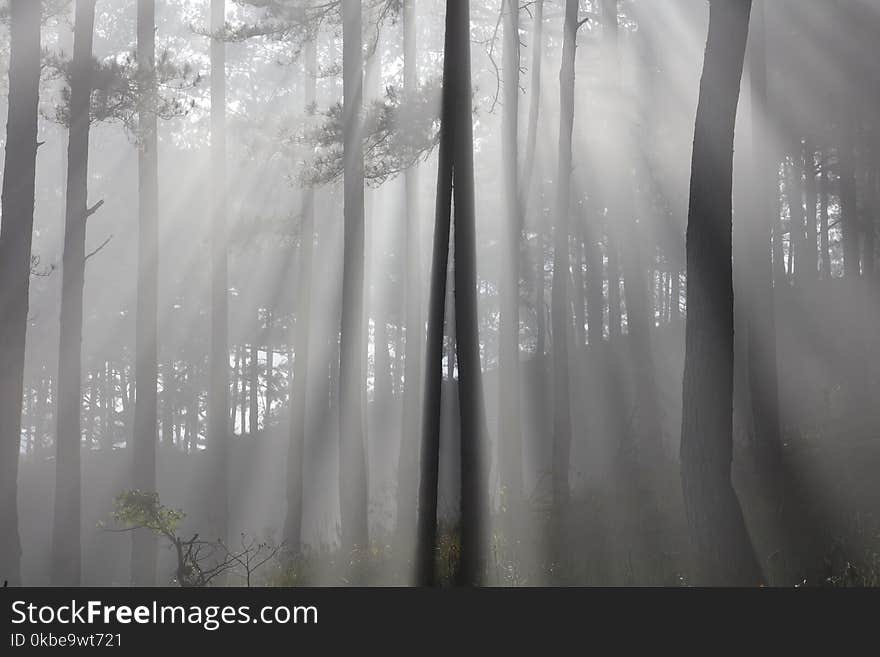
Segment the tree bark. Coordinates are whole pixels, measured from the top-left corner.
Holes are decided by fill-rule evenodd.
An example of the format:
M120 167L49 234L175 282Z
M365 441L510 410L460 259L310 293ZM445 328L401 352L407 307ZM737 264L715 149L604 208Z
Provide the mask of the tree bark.
M82 365L81 358L86 225L88 217L87 198L91 86L92 82L92 46L95 11L95 0L77 0L73 59L70 87L70 117L68 150L65 235L62 268L63 272L61 306L57 413L55 510L52 538L52 580L55 585L79 586L81 574L81 555L80 524L81 512L80 455L82 400Z
M4 309L0 323L0 471L0 561L3 565L4 577L13 586L21 584L20 562L21 550L18 524L17 493L25 351L34 209L40 67L40 23L42 3L32 0L10 0L9 92L6 151L2 191L2 221L0 225L0 308Z
M459 376L458 388L460 413L461 489L461 551L458 575L458 584L479 586L484 568L485 525L488 506L488 493L485 466L485 443L487 436L482 380L477 299L476 242L470 38L470 0L459 0L447 4L447 28L452 30L452 51L455 61L450 91L454 100L454 163L453 172L454 221L456 354Z
M752 0L712 0L707 44L695 127L687 234L688 299L681 441L681 470L683 494L695 558L694 583L704 585L760 585L762 576L731 479L732 445L733 343L732 206L733 140Z
M433 248L428 313L421 443L419 489L417 516L417 538L414 570L416 582L422 586L436 585L436 563L438 491L440 448L441 400L443 374L445 307L446 302L451 220L454 149L454 97L451 92L454 61L453 51L454 43L449 6L457 2L453 0L447 2L442 89L442 98Z

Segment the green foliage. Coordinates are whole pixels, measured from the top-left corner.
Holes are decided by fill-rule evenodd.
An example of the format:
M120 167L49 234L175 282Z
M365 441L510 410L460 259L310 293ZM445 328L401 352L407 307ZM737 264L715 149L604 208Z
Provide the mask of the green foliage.
M90 83L92 88L90 114L90 121L94 123L119 121L131 132L136 132L139 113L152 112L160 119L167 120L186 115L194 106L195 100L186 97L186 93L200 84L202 79L200 74L195 72L189 63L178 64L165 49L157 54L155 62L155 94L145 93L153 82L152 74L138 65L135 53L127 53L101 61L93 58ZM56 106L54 116L45 117L67 127L70 125L70 94L72 62L64 53L53 53L44 49L43 56L43 67L47 79L61 79L66 83L61 92L61 101Z
M441 86L438 80L433 80L408 97L394 87L386 88L385 97L368 106L363 116L362 130L364 147L364 178L374 186L378 186L427 158L439 142L439 118ZM342 103L336 103L323 114L323 123L305 133L302 141L313 146L317 154L305 164L300 178L305 185L319 186L339 181L343 173L344 112Z
M181 522L185 516L184 511L171 509L161 504L158 493L135 490L128 490L118 495L115 499L112 517L119 524L129 528L145 528L173 540Z

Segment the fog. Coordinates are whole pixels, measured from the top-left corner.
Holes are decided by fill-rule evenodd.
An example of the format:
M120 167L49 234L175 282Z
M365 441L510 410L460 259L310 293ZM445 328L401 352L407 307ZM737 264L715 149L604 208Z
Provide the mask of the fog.
M244 585L243 570L231 562L210 582L183 582L173 540L130 492L157 493L163 509L182 510L172 536L204 542L200 573L238 549L270 555L250 582L271 585L403 584L560 585L877 585L880 415L872 401L880 390L880 271L876 259L880 206L880 69L873 54L880 31L880 1L738 0L721 9L721 0L543 0L455 3L455 16L441 0L118 0L42 1L38 113L14 110L16 64L21 98L27 96L27 30L26 1L0 3L0 116L8 117L0 243L4 440L2 578L27 585ZM36 120L33 228L28 230L22 163L14 136ZM737 109L732 150L718 127L729 99ZM712 69L711 53L738 73L734 90ZM737 54L736 10L748 18L748 46ZM437 228L453 223L448 255ZM30 248L30 276L20 274L23 249ZM727 262L732 262L732 295L723 293ZM143 63L154 34L155 67ZM440 426L435 469L432 431ZM94 10L93 43L85 39Z

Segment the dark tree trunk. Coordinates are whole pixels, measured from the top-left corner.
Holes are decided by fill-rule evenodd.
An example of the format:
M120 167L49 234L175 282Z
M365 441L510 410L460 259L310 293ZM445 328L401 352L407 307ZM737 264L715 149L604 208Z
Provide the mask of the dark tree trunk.
M554 256L551 307L553 343L553 503L557 511L567 504L570 492L569 481L571 437L570 394L568 340L570 321L567 286L569 278L569 220L572 159L572 138L574 119L575 54L578 25L578 0L566 0L565 9L562 63L559 76L560 86L560 117L558 141L557 185L554 212Z
M363 405L364 387L362 347L364 342L364 186L363 149L361 123L363 87L362 16L361 3L347 1L342 3L343 40L344 208L344 249L339 385L340 433L340 499L342 546L346 554L358 546L366 548L368 539L367 509L368 496Z
M455 284L455 326L459 380L461 487L460 529L461 549L457 581L464 585L479 585L483 570L484 527L487 503L484 451L486 433L478 330L471 77L470 72L470 9L468 0L447 2L443 79L443 96L434 247L428 330L421 474L418 518L417 581L424 586L436 582L434 555L437 531L436 519L440 440L440 390L442 379L442 332L449 247L451 200L454 192L455 208Z
M58 388L57 406L55 511L52 538L52 580L55 585L79 586L81 574L81 560L80 519L81 515L80 456L82 395L81 386L82 368L81 357L86 224L88 216L87 197L91 86L92 82L92 46L95 11L95 0L78 0L76 7L73 65L71 76L70 116L67 173L67 186L60 329Z
M424 336L421 303L422 280L420 258L420 235L417 170L410 168L405 173L405 214L404 237L406 254L405 285L405 340L402 426L398 468L397 521L397 543L400 550L408 554L414 543L418 494L418 473L419 429L421 417L422 368L421 364ZM404 72L404 94L409 95L416 93L418 84L416 13L415 0L404 0L403 10Z
M144 492L156 491L157 384L158 248L158 141L157 137L155 49L155 0L137 0L137 59L143 86L139 91L138 128L139 211L138 216L138 269L136 333L135 396L135 413L133 435L133 487ZM154 586L156 579L157 537L147 530L137 530L133 533L131 566L132 584L142 586Z
M455 314L460 418L461 480L461 549L458 582L465 585L479 585L484 567L485 518L488 507L488 491L485 467L485 443L487 435L482 382L477 302L476 229L474 181L470 34L470 4L468 0L460 0L447 5L447 30L452 29L451 46L455 61L449 92L453 95L454 131L454 198Z
M21 549L18 526L17 491L24 367L34 208L40 66L40 16L42 3L32 0L11 0L9 4L10 19L9 90L7 135L2 192L2 219L0 233L0 308L4 309L0 323L0 471L0 563L4 564L4 577L13 586L21 583L20 565Z
M505 213L500 232L499 303L500 307L498 385L498 463L502 486L506 499L513 504L519 504L523 497L521 420L518 410L520 406L519 357L519 263L522 220L518 174L518 119L520 54L519 19L519 0L504 0L503 13L503 106L502 167Z
M759 585L762 577L731 480L732 444L733 350L732 205L733 142L737 108L752 0L711 0L708 36L694 138L687 237L688 303L683 398L681 446L681 469L683 494L695 559L694 582L698 584Z
M441 394L443 374L445 311L450 240L454 150L454 96L452 92L452 77L455 64L453 50L455 41L452 32L452 13L448 10L454 0L447 5L442 88L442 100L433 249L428 314L420 460L420 470L417 518L417 539L414 571L416 582L423 587L436 584L435 550L437 543L437 527L441 410Z
M225 24L225 0L212 0L210 17L211 43L211 173L212 180L211 257L211 338L209 370L209 385L207 405L207 441L211 459L211 485L213 504L211 523L218 537L229 538L228 521L228 445L230 432L229 411L229 363L228 332L226 192L226 45L220 34Z
M311 294L315 231L314 189L306 186L302 191L302 228L300 269L296 310L294 375L291 391L291 404L292 408L287 469L287 507L283 535L289 549L298 554L302 548L302 529L305 440L308 425L307 404L310 377L308 365L311 328ZM310 39L305 46L305 104L308 108L316 100L317 49L315 39Z

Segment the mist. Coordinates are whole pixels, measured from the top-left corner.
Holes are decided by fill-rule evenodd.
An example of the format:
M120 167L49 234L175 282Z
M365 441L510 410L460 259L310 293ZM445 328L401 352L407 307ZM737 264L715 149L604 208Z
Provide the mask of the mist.
M880 67L873 54L880 31L880 2L873 0L495 0L485 3L432 0L8 0L0 4L0 116L6 117L0 244L0 438L2 442L0 578L29 586L455 585L518 586L874 586L880 581L876 473L880 464L880 269L876 260L880 219Z

